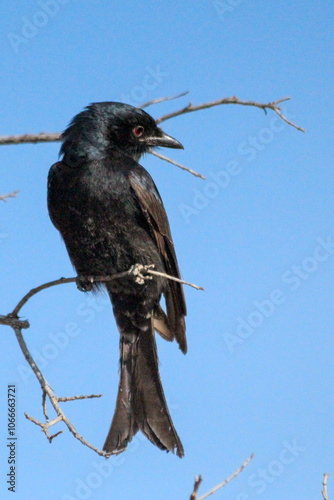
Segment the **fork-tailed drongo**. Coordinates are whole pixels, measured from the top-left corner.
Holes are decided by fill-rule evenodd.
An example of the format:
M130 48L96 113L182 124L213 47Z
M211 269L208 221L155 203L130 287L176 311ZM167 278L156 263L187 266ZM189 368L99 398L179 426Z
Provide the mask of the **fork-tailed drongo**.
M183 354L187 351L184 318L187 310L181 284L156 275L139 285L132 275L103 284L99 283L87 284L84 278L90 276L108 276L126 271L135 264L154 265L156 270L179 278L180 274L167 217L160 195L149 173L138 163L140 156L155 147L182 148L181 144L158 128L154 119L144 111L123 103L103 102L92 104L76 116L62 135L61 160L51 167L48 179L48 207L51 220L63 237L68 253L78 275L83 278L78 285L85 291L105 286L110 297L120 336L120 380L115 412L103 450L115 454L122 452L139 429L151 442L163 450L176 452L180 458L184 455L183 446L174 427L166 402L159 374L155 330L166 340L176 339ZM166 303L166 314L159 304L163 293Z

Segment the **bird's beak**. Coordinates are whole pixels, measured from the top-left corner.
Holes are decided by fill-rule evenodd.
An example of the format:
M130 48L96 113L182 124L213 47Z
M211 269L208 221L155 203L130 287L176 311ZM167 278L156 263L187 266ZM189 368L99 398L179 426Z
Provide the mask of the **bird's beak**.
M178 149L184 149L183 145L178 141L164 132L159 128L157 128L156 134L148 137L143 138L142 141L146 143L148 146L159 147L164 147Z

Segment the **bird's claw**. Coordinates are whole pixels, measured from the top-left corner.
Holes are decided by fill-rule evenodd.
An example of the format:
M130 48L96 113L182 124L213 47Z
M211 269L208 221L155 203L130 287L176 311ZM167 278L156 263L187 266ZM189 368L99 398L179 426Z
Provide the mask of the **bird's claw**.
M78 276L76 279L76 285L79 291L86 292L88 292L92 290L94 281L92 277L88 277Z
M156 266L153 264L149 265L135 264L130 268L130 272L135 278L135 282L141 285L145 284L145 280L152 280L153 276L145 273L150 269L154 268Z

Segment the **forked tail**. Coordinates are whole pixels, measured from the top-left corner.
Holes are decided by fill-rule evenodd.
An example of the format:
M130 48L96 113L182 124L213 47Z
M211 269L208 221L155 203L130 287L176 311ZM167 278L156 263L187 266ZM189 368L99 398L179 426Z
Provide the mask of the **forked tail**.
M115 412L108 435L104 444L103 450L110 453L117 454L126 449L127 445L139 429L149 440L160 449L176 453L181 458L184 454L183 446L174 427L166 402L159 373L157 351L152 319L148 318L140 326L140 334L121 334L120 345L121 356L120 363L120 380Z

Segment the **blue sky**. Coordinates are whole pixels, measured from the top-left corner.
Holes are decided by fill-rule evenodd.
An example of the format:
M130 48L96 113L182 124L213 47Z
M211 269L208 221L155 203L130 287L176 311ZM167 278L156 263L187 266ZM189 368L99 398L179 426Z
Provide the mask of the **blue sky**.
M91 101L124 100L136 106L147 100L188 90L191 96L149 108L155 118L190 102L198 103L229 96L267 102L291 95L283 110L307 131L305 135L278 120L273 113L240 106L224 106L173 119L163 124L164 129L183 143L185 151L172 151L170 156L207 176L206 182L148 155L140 162L151 172L166 206L183 278L206 287L205 293L186 288L189 353L184 357L175 345L158 340L162 379L173 419L185 449L184 460L161 452L139 434L125 453L106 462L65 432L50 445L38 428L24 418L24 412L41 419L41 392L24 359L10 328L2 327L0 420L3 426L0 450L1 498L12 498L7 490L6 405L7 383L17 385L17 411L18 453L16 498L20 500L126 499L189 499L195 473L203 475L202 493L231 474L253 451L256 456L246 470L214 498L287 500L319 498L323 472L334 472L333 436L334 262L333 98L333 2L269 1L134 2L22 1L1 4L1 108L0 135L63 130L73 116ZM102 399L67 403L64 409L77 429L91 443L101 448L113 413L118 382L118 335L110 306L104 295L96 298L80 293L73 284L50 289L33 298L21 312L32 326L24 335L28 345L57 396L103 393ZM53 279L74 274L61 239L48 218L46 203L46 179L49 167L57 159L59 143L0 147L1 194L20 189L18 197L0 205L0 233L1 279L0 314L7 314L30 288ZM334 489L329 478L329 493Z

